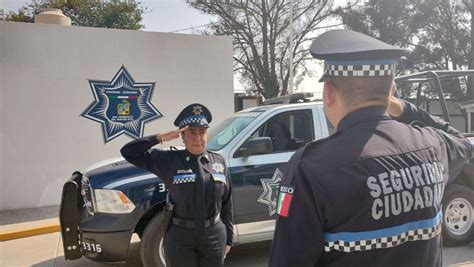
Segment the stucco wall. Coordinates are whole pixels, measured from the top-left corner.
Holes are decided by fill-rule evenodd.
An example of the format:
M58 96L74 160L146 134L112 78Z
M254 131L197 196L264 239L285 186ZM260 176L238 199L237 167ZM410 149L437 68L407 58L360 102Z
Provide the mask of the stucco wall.
M44 206L59 204L62 185L74 170L83 170L88 166L105 159L119 156L120 147L132 139L128 136L122 135L104 144L100 123L79 116L94 100L89 84L88 79L110 81L123 64L136 82L156 82L151 102L164 116L145 125L144 135L172 130L175 117L182 108L191 102L199 102L209 107L213 113L213 125L233 114L232 44L229 38L118 30L25 23L0 22L0 184L0 210Z

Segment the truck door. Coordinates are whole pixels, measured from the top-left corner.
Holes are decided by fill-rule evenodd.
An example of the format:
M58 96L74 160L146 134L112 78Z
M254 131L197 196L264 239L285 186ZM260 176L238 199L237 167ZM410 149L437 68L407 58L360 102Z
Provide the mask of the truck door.
M287 162L296 150L302 147L307 143L315 139L314 124L318 122L314 119L313 110L310 108L306 109L283 112L272 116L261 124L255 127L238 147L237 147L230 160L230 169L233 185L234 210L235 224L243 224L256 223L275 219L276 199L279 182L282 174L285 170ZM267 140L271 138L271 149L264 154L250 155L244 155L239 154L239 149L245 146L245 143L249 140L262 137ZM244 234L245 230L239 229L239 235ZM316 136L320 137L319 132Z

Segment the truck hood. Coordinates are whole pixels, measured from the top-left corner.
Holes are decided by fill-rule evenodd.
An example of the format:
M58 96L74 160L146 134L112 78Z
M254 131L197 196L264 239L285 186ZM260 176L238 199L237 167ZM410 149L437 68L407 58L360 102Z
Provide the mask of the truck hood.
M137 167L129 163L120 157L120 158L109 159L95 164L85 170L84 174L89 180L91 187L95 189L105 188L112 189L120 187L122 185L148 180L152 183L159 183L161 180L155 175L143 169Z

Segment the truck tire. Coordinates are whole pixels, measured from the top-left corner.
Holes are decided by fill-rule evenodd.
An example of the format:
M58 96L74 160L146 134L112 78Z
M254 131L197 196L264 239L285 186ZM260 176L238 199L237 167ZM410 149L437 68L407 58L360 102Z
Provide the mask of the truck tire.
M157 266L161 267L165 266L164 250L163 245L163 238L164 233L161 232L163 231L160 226L163 219L164 212L159 212L149 221L142 235L140 246L140 256L143 266L148 267L153 267Z
M460 246L465 245L471 242L474 235L474 191L465 186L456 184L451 184L446 189L443 199L443 244L446 246Z

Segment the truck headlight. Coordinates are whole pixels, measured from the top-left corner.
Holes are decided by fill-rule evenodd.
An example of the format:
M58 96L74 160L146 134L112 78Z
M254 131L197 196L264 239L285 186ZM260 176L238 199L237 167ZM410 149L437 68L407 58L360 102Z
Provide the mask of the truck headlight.
M128 198L123 192L115 190L107 189L95 189L94 191L95 199L95 203L94 207L96 212L111 213L128 213L132 212L135 208L135 206Z

